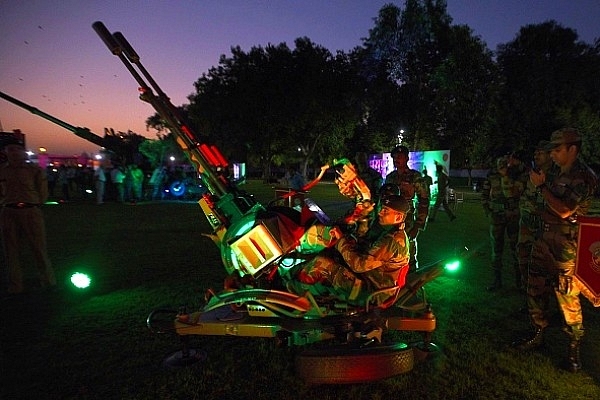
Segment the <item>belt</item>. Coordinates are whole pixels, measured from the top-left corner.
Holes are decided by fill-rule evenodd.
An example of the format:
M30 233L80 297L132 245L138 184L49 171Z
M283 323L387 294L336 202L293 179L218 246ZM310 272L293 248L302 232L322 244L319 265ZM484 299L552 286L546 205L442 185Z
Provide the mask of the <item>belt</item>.
M573 237L575 237L578 231L577 226L573 225L559 224L554 224L544 223L543 226L543 230L546 232L554 232L556 233L569 235Z
M508 210L513 210L518 208L518 202L516 199L512 198L507 198L504 204L504 208Z
M3 205L8 208L18 209L33 208L38 207L41 205L34 203L21 202L17 203L10 203Z
M522 211L521 214L521 219L524 224L537 227L539 224L541 220L540 216L536 214L534 214L527 212Z

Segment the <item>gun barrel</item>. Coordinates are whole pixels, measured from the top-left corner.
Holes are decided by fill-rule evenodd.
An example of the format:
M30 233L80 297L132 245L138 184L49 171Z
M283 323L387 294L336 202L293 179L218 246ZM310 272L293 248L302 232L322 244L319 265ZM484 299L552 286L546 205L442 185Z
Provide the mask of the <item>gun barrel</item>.
M80 137L101 147L105 147L105 142L103 138L93 133L87 128L76 127L46 113L15 98L5 93L0 91L0 97L32 113L50 121L72 132L79 137Z
M92 24L93 28L114 55L118 55L122 53L122 50L120 46L102 22L98 21Z
M129 43L121 32L115 32L113 36L115 40L121 47L124 53L130 62L135 64L140 62L140 58L137 53Z
M225 176L218 175L215 170L221 165L216 165L207 157L197 136L186 124L178 109L172 104L167 96L140 62L140 58L133 48L120 32L110 33L100 20L92 24L94 29L113 54L118 56L130 73L139 84L141 93L140 98L145 101L149 102L160 116L167 124L169 128L177 137L177 142L196 168L203 181L211 193L218 196L223 196L227 194L231 185Z

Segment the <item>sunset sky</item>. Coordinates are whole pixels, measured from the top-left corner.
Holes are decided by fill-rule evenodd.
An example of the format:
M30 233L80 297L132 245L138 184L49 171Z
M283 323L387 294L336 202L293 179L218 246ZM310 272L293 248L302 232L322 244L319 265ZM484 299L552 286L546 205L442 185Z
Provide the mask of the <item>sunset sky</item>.
M106 126L120 132L130 130L153 139L155 134L145 130L145 119L154 113L154 108L138 99L137 84L117 57L113 56L91 27L93 22L102 21L111 32L120 31L136 49L143 63L175 105L186 103L195 81L212 66L217 66L220 54L230 55L230 47L239 45L246 52L253 46L284 43L292 47L295 38L304 36L334 52L338 50L348 51L362 43L383 4L393 3L403 7L404 1L356 0L153 0L103 1L81 0L0 0L0 91L74 126L86 127L101 137ZM498 44L513 40L521 26L553 19L578 32L581 40L590 43L600 35L600 0L448 0L448 11L455 24L466 24L494 51ZM0 124L4 132L19 128L26 134L28 148L36 151L42 145L52 154L98 153L98 146L76 137L67 130L0 98Z

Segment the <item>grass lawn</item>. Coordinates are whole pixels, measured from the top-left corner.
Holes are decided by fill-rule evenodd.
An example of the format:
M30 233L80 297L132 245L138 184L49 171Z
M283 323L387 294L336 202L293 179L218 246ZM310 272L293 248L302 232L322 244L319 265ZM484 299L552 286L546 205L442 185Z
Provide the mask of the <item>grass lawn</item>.
M465 200L456 207L457 220L451 223L442 212L419 238L419 261L424 264L452 254L457 248L468 247L471 255L458 276L444 276L427 285L427 294L439 321L433 340L442 350L436 357L417 365L410 373L374 383L357 385L307 386L293 375L293 349L277 348L270 340L233 337L193 337L192 346L206 351L207 360L187 369L166 370L160 363L170 353L180 349L176 336L153 334L145 327L146 316L155 308L201 307L206 288L221 288L225 272L216 246L202 234L210 229L196 203L173 202L141 203L135 206L107 203L101 206L81 201L45 207L50 256L63 287L71 273L77 270L91 273L94 280L91 290L77 293L66 288L57 294L34 292L20 298L0 301L0 399L387 399L600 399L600 312L583 299L586 336L582 346L584 371L574 375L559 368L566 352L567 338L560 330L561 318L556 305L544 350L522 355L507 348L508 344L528 329L527 315L519 312L525 299L514 287L512 273L507 272L504 290L491 294L484 289L491 280L488 228L475 194L465 192ZM348 202L337 193L335 185L321 183L309 193L331 216L346 210ZM273 197L273 188L252 180L244 188L264 203ZM27 269L28 283L35 282L35 270Z

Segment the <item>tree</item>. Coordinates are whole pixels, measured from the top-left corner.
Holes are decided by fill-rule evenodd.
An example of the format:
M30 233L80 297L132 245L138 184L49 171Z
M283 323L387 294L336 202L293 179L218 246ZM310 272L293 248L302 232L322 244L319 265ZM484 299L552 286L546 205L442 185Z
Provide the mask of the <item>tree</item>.
M588 105L576 110L569 108L561 109L557 111L557 121L563 126L568 126L576 128L580 133L582 137L582 142L581 157L588 163L593 166L596 171L600 171L600 155L597 150L600 149L600 112L598 108L593 109Z
M139 151L139 148L142 143L148 139L130 130L123 132L120 131L116 132L111 128L105 128L104 142L106 143L105 148L110 150L113 154L111 157L113 161L127 164L135 163L141 166L145 161L142 155Z
M170 156L174 156L178 159L183 159L183 151L178 145L172 133L164 135L157 134L158 138L153 140L148 139L140 144L139 149L140 153L144 155L149 162L152 169L167 163L166 157Z
M487 153L485 146L480 146L481 143L487 143L487 132L492 116L492 106L499 84L498 72L492 58L492 54L481 40L473 36L471 29L466 26L452 26L448 35L449 50L444 60L434 68L430 81L434 92L432 109L437 113L431 116L433 128L437 135L429 138L433 148L452 149L452 162L454 167L468 167L482 160Z
M498 109L498 123L492 139L502 145L526 149L531 149L539 140L547 139L552 131L567 125L584 127L584 133L597 135L597 131L587 131L595 124L588 122L597 118L600 107L600 63L598 44L591 46L578 40L578 35L573 29L563 27L555 21L549 21L539 24L523 26L514 40L499 46L497 60L504 79L499 98Z
M473 36L471 29L465 26L451 26L452 19L447 13L445 0L407 0L403 11L394 5L386 5L380 11L374 27L369 32L369 36L364 42L364 49L361 54L364 74L371 82L394 82L397 91L385 90L396 99L388 102L396 108L381 114L397 125L388 127L388 137L394 138L401 127L407 132L407 141L415 149L427 150L438 148L450 148L455 152L451 162L456 166L462 166L466 159L472 160L477 151L475 147L476 140L485 134L485 128L488 124L491 100L498 80L491 53L481 41Z
M188 109L191 119L212 139L218 142L224 153L243 161L250 160L261 164L265 178L270 177L270 165L285 161L289 163L304 163L305 173L308 165L325 161L329 155L339 152L344 139L351 134L361 115L359 99L355 92L356 77L349 66L348 58L341 53L334 57L328 50L311 42L308 38L297 38L293 52L286 44L253 47L247 54L238 47L231 48L232 57L221 56L218 67L213 67L195 83L196 93L189 97L190 103Z

